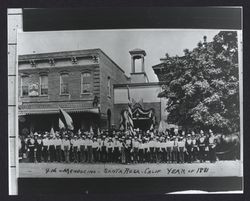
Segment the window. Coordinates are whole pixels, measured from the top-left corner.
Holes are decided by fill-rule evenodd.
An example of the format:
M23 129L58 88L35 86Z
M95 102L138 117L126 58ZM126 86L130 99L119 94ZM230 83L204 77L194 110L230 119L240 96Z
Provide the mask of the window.
M91 93L91 86L92 80L91 73L89 72L83 72L81 75L81 93Z
M60 94L62 95L67 94L65 95L69 94L69 86L68 88L69 82L69 77L68 73L63 73L62 75L61 73L60 80Z
M28 95L29 91L28 93L29 83L29 77L27 76L22 76L21 79L21 95L24 96L28 96Z
M108 78L108 84L107 82L108 90L108 96L111 97L111 81L109 76Z
M40 78L40 95L48 95L48 75L41 75Z

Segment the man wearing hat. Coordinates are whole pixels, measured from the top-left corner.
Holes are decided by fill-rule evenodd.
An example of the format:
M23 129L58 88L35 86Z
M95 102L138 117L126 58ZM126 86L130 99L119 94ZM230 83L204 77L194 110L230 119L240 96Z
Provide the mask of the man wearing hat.
M93 160L94 162L98 162L98 156L99 142L98 144L97 139L95 136L93 139L92 150L93 148Z
M212 130L210 128L209 130L209 136L208 140L209 154L209 159L211 163L214 163L216 160L216 152L215 154L216 142L215 137Z
M44 161L44 162L48 162L49 155L48 150L50 142L49 141L47 133L45 131L45 134L43 136L43 142L42 153Z
M144 143L143 145L142 141L140 137L138 140L139 145L138 154L139 162L142 163L144 162Z
M138 156L139 148L139 144L137 136L136 135L132 141L132 148L133 152L132 150L133 156L133 161L134 163L138 163L139 159Z
M38 134L37 139L35 141L36 157L37 161L38 162L40 163L42 159L42 151L43 143L42 139L41 134Z
M150 161L150 155L149 142L149 138L145 137L144 136L143 142L144 140L143 145L144 151L143 152L144 154L143 159L144 157L144 162L145 162L149 163Z
M192 156L191 159L192 157L191 161L193 162L197 160L197 157L199 150L197 137L194 131L192 131L191 136L192 134L191 138L192 136L192 148L193 146L192 150L191 154L192 152Z
M35 162L35 141L33 137L31 136L29 136L29 138L27 142L28 152L29 163L30 162Z
M110 136L106 145L107 147L106 146L107 156L107 161L111 163L112 161L113 163L113 155L114 149L113 142L111 137Z
M106 149L107 145L106 135L102 135L101 144L101 162L105 163L106 161L107 163L107 153Z
M180 136L178 141L178 145L179 159L179 163L184 163L184 152L186 151L185 148L185 138L182 136Z
M159 163L160 162L161 154L161 144L160 139L157 135L156 137L155 144L155 162Z
M56 160L57 162L61 162L62 158L61 154L62 150L62 141L58 132L56 132L56 139L54 140L56 151Z
M68 163L70 162L69 158L69 154L71 143L68 135L67 134L65 135L64 136L62 140L62 146L64 158L65 162Z
M172 159L172 152L174 144L174 141L172 140L170 140L170 136L167 136L166 141L166 159L167 163L171 163Z
M121 144L119 140L118 141L118 136L116 135L114 139L113 146L114 146L113 161L114 162L118 163L119 161L120 154Z
M77 163L78 161L78 150L79 146L78 148L79 143L78 145L78 139L77 135L74 135L74 137L71 142L72 143L73 155L73 159L74 163Z
M126 159L126 163L130 163L131 161L131 156L132 142L132 137L131 136L127 136L127 137L125 141L125 147Z
M55 140L53 135L49 135L49 160L50 162L54 162L55 160Z
M149 142L148 143L149 150L150 156L150 163L156 162L156 158L155 153L156 143L155 139L151 137Z
M80 147L80 162L82 162L82 163L86 161L86 153L85 155L86 151L85 153L86 146L85 141L85 135L81 135L80 139L78 139Z
M174 135L173 138L173 142L172 157L172 161L173 163L177 163L178 161L178 137Z
M190 163L191 163L192 159L192 155L193 145L193 140L191 138L191 134L189 134L188 133L187 138L185 146L187 151L187 162Z
M97 152L97 161L100 162L101 162L101 154L102 140L100 135L98 135L97 138L98 147Z
M121 140L120 138L121 148L121 163L124 164L126 163L126 156L125 149L126 145L125 140L125 136L122 136Z
M93 149L92 145L93 147L93 142L90 136L91 135L88 135L86 140L87 152L87 161L88 163L92 163L93 161Z
M207 140L205 134L204 136L204 131L202 130L200 130L200 136L198 140L199 154L200 162L205 162L206 160L206 154Z

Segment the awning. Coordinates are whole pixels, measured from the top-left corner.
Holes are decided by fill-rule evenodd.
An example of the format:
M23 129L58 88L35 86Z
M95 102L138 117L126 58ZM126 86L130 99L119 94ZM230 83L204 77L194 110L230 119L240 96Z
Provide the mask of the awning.
M55 114L59 113L59 109L57 108L44 108L40 109L23 109L18 111L18 115L22 115L37 114ZM97 108L91 108L87 109L85 108L81 109L77 108L63 108L66 112L71 113L81 113L85 112L99 114L99 109Z

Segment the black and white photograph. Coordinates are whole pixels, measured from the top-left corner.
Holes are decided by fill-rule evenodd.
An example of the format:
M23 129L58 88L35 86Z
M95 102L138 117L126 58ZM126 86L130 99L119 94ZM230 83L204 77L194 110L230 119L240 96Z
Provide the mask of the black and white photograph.
M20 177L158 177L181 176L237 176L242 174L242 163L240 159L240 127L239 94L238 43L236 31L202 30L93 30L85 31L18 33L18 80L19 170Z
M243 106L242 85L242 31L230 29L112 29L37 31L23 31L17 27L16 76L14 81L16 98L12 101L17 105L14 114L16 121L16 150L9 150L12 154L16 154L16 178L118 178L219 177L243 177L243 137L242 110Z

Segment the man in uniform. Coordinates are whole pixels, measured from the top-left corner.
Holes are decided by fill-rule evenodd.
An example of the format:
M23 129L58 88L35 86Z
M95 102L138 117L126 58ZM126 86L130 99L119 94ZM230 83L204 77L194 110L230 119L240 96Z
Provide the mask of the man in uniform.
M35 152L34 154L35 150L35 141L33 137L32 136L28 136L27 146L28 148L28 154L29 162L35 162Z
M148 137L144 137L143 143L144 153L144 162L145 162L149 163L150 161L150 157L149 142L149 138Z
M197 137L194 131L192 131L191 135L192 133L192 148L193 146L192 150L192 154L191 161L193 162L197 160L197 158L199 150Z
M138 139L139 147L138 152L139 162L142 163L144 162L144 144L141 139Z
M174 134L173 138L173 142L172 157L172 161L173 163L177 163L178 161L178 136L175 136Z
M139 144L137 136L135 136L133 141L132 142L133 161L134 163L138 163L139 159L138 156L139 148Z
M70 162L69 158L69 154L71 143L69 139L69 136L67 135L66 134L62 140L62 146L64 158L65 162L68 163Z
M78 155L79 145L77 136L75 135L73 140L71 141L73 150L73 159L76 164L78 161Z
M128 165L131 161L131 155L132 141L131 142L132 137L131 136L127 136L126 140L125 141L125 150L126 158L126 162Z
M214 163L216 160L216 155L215 151L216 145L215 137L212 130L210 128L209 130L209 137L208 141L209 153L209 159L211 163Z
M43 142L41 136L41 134L39 134L37 139L35 140L35 144L36 154L37 162L39 162L39 164L42 160L42 154Z
M94 162L98 162L98 156L99 142L98 144L97 139L95 136L93 139L92 150L93 148L93 160Z
M49 145L50 144L49 141L46 131L45 134L43 136L43 144L42 151L44 162L48 162L49 155L48 151Z
M179 163L184 163L184 152L186 151L185 148L185 142L186 144L185 139L183 136L180 136L178 141L178 145L179 159Z
M55 160L55 138L54 140L53 135L50 135L49 142L49 160L50 162L54 162Z
M85 147L86 149L85 142L85 135L80 135L82 136L78 139L80 147L80 153L79 151L80 155L80 162L83 163L84 163L86 159L85 152Z
M113 160L113 153L114 149L113 142L111 137L109 137L109 140L108 140L106 149L107 153L107 160L110 164Z
M193 139L192 141L191 136L189 133L187 136L186 145L185 145L187 152L187 162L190 163L191 163L192 159L192 155L193 145Z
M150 163L152 163L156 162L155 152L155 148L156 144L155 139L151 137L149 142L148 143L149 150L150 156Z
M62 141L58 132L56 135L56 138L54 142L55 143L56 153L56 160L57 162L61 162L62 158L61 154L62 150Z
M200 162L205 162L206 158L204 157L206 157L205 153L206 155L206 150L207 144L206 135L205 137L204 133L202 129L200 132L200 138L198 140L199 154Z
M118 136L116 135L114 139L113 145L114 147L114 154L113 152L114 158L113 156L113 161L117 163L119 162L120 152L121 145L119 144L121 144L119 140L118 141Z
M87 152L87 161L88 163L92 163L93 161L93 151L92 147L93 143L92 138L91 140L90 135L88 135L86 140Z
M174 142L172 139L171 141L169 136L167 136L166 143L166 159L167 163L171 163L172 159L172 153Z
M101 145L101 162L105 163L106 161L107 163L107 155L106 146L107 142L106 139L106 135L104 135L102 136Z
M125 136L122 136L120 143L121 141L121 163L124 164L126 163L126 153L125 149L126 145L125 140Z
M155 162L159 163L160 162L160 158L161 152L160 154L161 147L161 143L158 136L156 136L155 145Z

